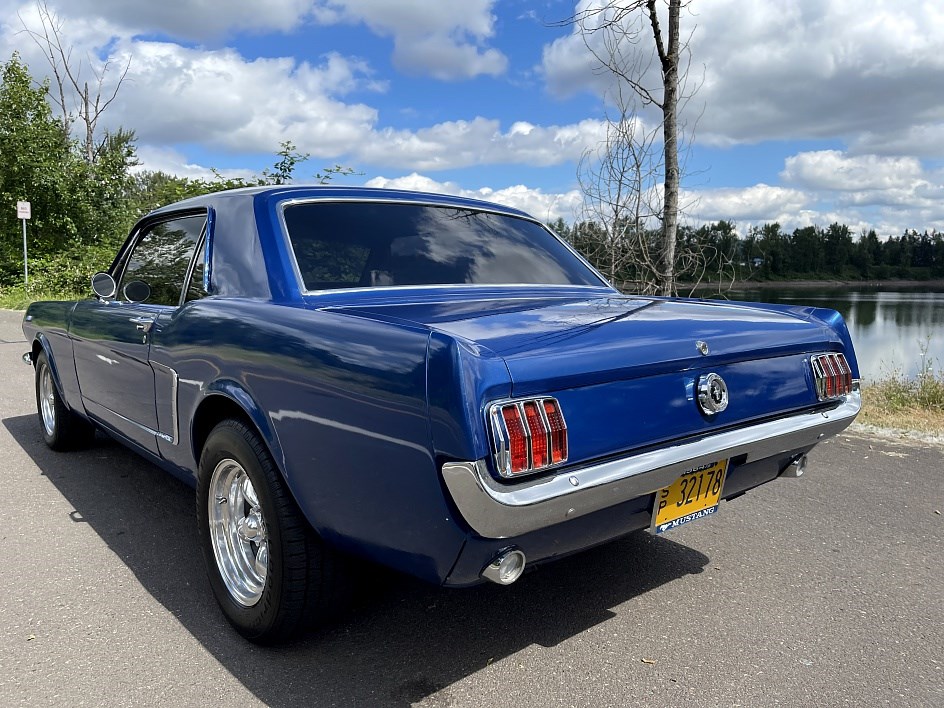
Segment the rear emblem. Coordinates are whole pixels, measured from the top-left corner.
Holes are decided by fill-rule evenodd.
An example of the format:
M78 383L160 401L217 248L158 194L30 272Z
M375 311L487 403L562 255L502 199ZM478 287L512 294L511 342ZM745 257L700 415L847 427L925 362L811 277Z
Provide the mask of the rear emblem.
M727 407L729 398L727 386L722 377L714 373L710 373L700 378L698 384L698 403L701 410L708 415L713 415L724 411Z

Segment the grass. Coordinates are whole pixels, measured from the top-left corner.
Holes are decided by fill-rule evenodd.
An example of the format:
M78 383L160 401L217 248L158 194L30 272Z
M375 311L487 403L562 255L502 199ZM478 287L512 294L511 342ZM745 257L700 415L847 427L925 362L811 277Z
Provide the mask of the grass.
M30 286L16 285L18 286L0 287L0 309L24 310L31 302L43 300L76 300L86 298L89 293L64 293L60 291L54 291L43 289L34 289Z
M894 372L862 389L863 407L857 419L858 423L885 428L913 431L931 435L944 435L944 372L935 373L929 369L914 378L907 378L900 372Z

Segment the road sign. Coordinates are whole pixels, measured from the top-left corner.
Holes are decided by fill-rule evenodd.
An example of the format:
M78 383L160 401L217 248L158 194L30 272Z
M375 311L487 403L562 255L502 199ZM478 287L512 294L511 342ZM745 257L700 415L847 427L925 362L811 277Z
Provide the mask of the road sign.
M28 201L17 201L17 218L22 219L31 219L31 203Z

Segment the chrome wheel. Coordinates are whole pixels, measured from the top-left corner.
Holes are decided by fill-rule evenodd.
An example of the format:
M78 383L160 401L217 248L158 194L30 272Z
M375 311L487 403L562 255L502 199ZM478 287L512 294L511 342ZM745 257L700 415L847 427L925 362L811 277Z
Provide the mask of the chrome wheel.
M214 469L210 480L207 504L210 538L217 566L224 584L234 600L244 607L251 607L259 601L265 587L269 558L267 528L254 486L240 463L229 458L220 461Z
M56 403L55 398L56 394L55 385L52 378L49 366L44 362L40 362L39 381L39 404L41 420L47 436L51 437L55 435L56 431Z

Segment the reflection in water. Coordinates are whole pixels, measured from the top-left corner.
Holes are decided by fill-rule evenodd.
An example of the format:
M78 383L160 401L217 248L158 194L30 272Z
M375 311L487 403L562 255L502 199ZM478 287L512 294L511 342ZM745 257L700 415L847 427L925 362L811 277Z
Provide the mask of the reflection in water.
M730 293L731 299L761 302L800 304L837 309L846 320L852 336L863 378L873 381L896 370L913 377L923 367L932 366L936 372L944 366L944 292L928 292L912 289L902 291L840 288L806 289L784 289L740 290Z

